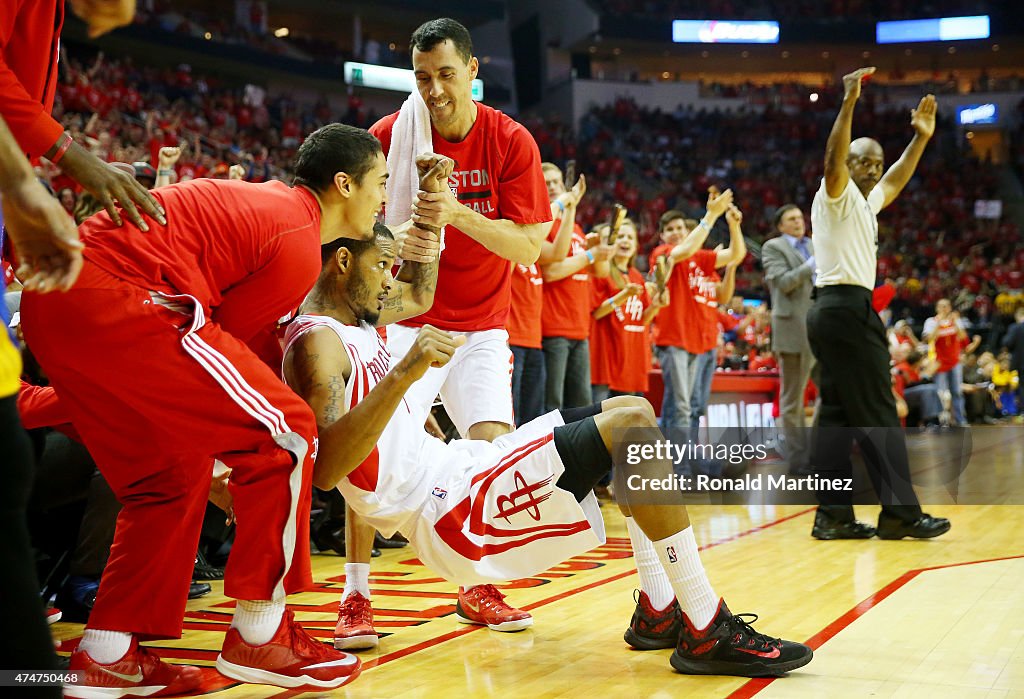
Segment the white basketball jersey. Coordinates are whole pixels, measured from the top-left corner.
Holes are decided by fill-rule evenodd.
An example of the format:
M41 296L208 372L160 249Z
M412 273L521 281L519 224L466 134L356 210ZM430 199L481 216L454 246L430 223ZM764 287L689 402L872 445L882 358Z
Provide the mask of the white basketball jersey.
M350 505L372 525L386 535L391 535L421 509L430 492L425 482L431 477L431 473L450 457L444 442L427 434L422 421L415 418L404 398L385 428L375 447L363 463L340 482L338 487ZM352 410L384 377L391 368L391 357L383 340L376 329L363 322L351 327L329 317L316 315L300 315L289 324L285 337L285 354L299 337L317 328L328 328L338 336L351 362L352 371L346 386L344 398L348 410Z

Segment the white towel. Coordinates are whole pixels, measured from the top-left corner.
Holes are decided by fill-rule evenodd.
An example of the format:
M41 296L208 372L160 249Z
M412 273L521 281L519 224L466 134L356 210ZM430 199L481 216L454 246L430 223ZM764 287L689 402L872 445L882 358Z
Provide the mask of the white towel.
M391 226L400 224L410 219L412 214L412 206L419 188L419 177L416 166L416 157L433 151L430 120L428 109L418 91L413 91L403 104L398 117L392 128L391 141L387 159L388 177L386 188L388 202L385 209L385 224Z

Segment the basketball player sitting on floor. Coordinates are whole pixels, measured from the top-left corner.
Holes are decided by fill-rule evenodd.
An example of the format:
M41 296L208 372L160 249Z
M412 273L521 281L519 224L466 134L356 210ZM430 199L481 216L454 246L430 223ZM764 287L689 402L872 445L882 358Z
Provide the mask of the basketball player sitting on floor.
M494 441L461 440L448 444L427 434L404 405L404 393L431 366L445 365L463 339L424 325L410 352L394 366L375 326L419 313L430 300L437 263L423 264L402 283L391 276L395 244L388 228L378 224L376 242L341 239L323 246L321 275L286 334L285 379L311 404L319 423L319 449L313 482L320 488L339 487L352 507L386 536L402 530L423 562L450 581L466 585L528 577L603 543L605 529L591 489L611 467L612 431L633 428L655 429L655 415L646 399L617 397L596 406L551 412ZM625 640L640 649L676 647L670 662L678 671L697 674L778 675L807 664L813 656L810 647L760 634L716 596L707 580L681 495L673 506L626 503L629 489L622 489L620 507L625 515L643 587ZM436 157L422 162L421 171L446 179L451 161ZM644 472L649 477L668 477L672 466L665 460Z

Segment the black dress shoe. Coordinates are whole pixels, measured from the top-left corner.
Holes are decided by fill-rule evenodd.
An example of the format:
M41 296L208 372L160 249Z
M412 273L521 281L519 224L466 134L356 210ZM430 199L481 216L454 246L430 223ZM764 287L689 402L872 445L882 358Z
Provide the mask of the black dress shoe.
M327 553L332 551L341 556L346 556L346 549L344 537L344 528L338 529L334 529L329 526L324 526L314 532L313 537L314 544L320 553Z
M211 592L211 586L207 583L192 581L189 587L188 599L197 599Z
M896 540L906 537L921 538L931 538L939 536L949 531L951 527L949 519L933 517L927 514L923 514L911 523L888 515L882 511L879 516L877 532L879 539Z
M399 538L400 535L390 538L386 538L378 532L375 532L374 545L375 548L384 549L393 549L406 547L409 543L403 538Z
M875 528L865 523L854 520L844 521L837 520L819 510L816 514L815 521L812 531L812 536L820 540L853 539L869 539L875 535Z

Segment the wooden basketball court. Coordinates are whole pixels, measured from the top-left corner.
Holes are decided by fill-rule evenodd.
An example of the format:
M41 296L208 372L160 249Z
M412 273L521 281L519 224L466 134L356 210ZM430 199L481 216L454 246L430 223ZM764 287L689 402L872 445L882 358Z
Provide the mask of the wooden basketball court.
M623 520L614 505L604 504L609 537L608 544L533 578L504 585L510 603L533 612L535 627L519 633L504 634L455 622L456 588L419 564L412 549L390 550L374 561L371 581L377 628L383 635L378 651L361 654L364 671L355 682L329 695L343 697L868 697L1024 697L1024 506L1013 504L929 506L930 513L952 519L952 532L931 541L817 541L809 537L814 509L806 506L695 506L689 511L712 584L735 612L757 612L759 631L809 643L816 651L812 663L786 677L772 680L682 676L667 663L671 651L632 652L621 639L632 612L637 580ZM293 697L303 693L228 681L212 668L233 612L233 602L221 595L222 583L213 583L214 593L189 603L183 639L152 644L165 659L208 667L204 692L219 697ZM995 502L1024 504L1024 427L974 428L974 460L960 491L992 492ZM290 608L315 637L332 638L345 559L319 554L312 561L317 590L289 597ZM82 625L58 623L53 628L66 655L80 639ZM859 519L874 521L878 507L858 507ZM928 450L930 435L919 435L911 446Z

